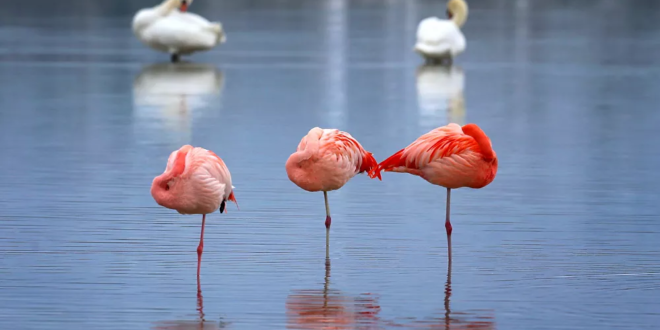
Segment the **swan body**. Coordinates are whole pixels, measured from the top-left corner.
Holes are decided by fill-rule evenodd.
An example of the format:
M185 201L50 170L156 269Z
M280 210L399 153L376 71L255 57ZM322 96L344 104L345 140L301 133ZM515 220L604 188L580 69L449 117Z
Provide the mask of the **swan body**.
M450 19L441 19L437 17L430 17L423 20L419 23L417 31L417 41L413 49L424 57L427 62L435 62L442 61L446 59L451 60L456 56L464 51L466 47L466 41L464 36L460 29L467 19L468 9L467 4L462 0L450 0L447 5L447 13Z
M133 19L132 28L134 33L141 42L153 49L171 54L173 63L178 61L180 55L188 55L196 52L208 50L226 41L226 37L222 25L218 22L211 22L196 14L185 12L192 0L166 0L156 7L143 9L137 12Z

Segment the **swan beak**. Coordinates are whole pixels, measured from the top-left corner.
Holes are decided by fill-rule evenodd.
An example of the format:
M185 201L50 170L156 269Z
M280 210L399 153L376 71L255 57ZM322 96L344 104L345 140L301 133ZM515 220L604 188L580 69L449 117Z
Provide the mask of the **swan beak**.
M188 7L187 1L183 0L185 1L182 1L180 6L179 8L181 12L186 12Z
M451 11L448 9L447 9L446 13L448 18L451 19L452 19L453 15Z

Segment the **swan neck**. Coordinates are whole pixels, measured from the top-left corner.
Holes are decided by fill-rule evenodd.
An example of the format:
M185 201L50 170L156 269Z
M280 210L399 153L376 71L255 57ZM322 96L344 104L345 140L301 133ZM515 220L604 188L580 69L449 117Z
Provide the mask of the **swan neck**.
M174 10L178 7L180 0L164 0L161 4L155 7L155 8L159 13L160 14L164 16L168 15Z
M452 0L447 4L448 10L453 14L451 19L459 28L464 25L467 19L468 15L468 8L467 3L462 0Z

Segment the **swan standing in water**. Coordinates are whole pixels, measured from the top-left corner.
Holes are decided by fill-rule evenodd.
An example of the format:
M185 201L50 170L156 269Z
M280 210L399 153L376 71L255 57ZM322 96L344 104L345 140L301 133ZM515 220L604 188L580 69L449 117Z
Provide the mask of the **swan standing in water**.
M133 19L132 26L133 31L141 42L155 50L170 53L172 62L178 62L181 55L188 55L195 52L208 50L227 40L221 24L217 22L210 22L201 16L186 12L188 7L192 4L193 0L165 0L160 5L150 8L143 9L137 12Z
M464 24L467 19L468 13L468 8L467 3L463 0L450 0L447 4L447 15L449 19L445 20L437 17L430 17L423 20L419 23L417 31L417 41L414 50L423 56L428 64L436 64L445 61L452 62L453 58L464 51L466 46L466 41L460 29Z

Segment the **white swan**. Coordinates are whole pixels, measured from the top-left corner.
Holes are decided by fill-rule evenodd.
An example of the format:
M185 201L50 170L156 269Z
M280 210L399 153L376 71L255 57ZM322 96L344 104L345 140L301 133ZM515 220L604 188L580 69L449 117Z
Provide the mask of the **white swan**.
M416 76L420 126L423 128L443 126L449 123L457 123L461 125L465 124L465 113L466 113L464 96L463 92L465 83L465 78L462 69L455 66L450 67L430 65L423 65L418 67Z
M450 0L447 4L447 20L436 17L430 17L423 20L419 23L417 31L417 41L414 50L422 55L428 64L437 63L446 60L451 62L453 58L464 51L466 46L466 41L460 29L467 19L468 13L468 8L467 3L463 0Z
M205 108L219 103L219 99L224 85L224 79L222 73L214 66L205 64L189 63L181 63L177 64L165 63L146 66L136 77L133 84L134 112L137 124L145 131L154 126L158 129L165 128L172 133L177 132L186 135L190 133L192 121L196 114L194 110Z
M186 55L200 51L208 50L227 40L221 24L217 22L211 22L196 14L186 12L187 8L192 4L193 0L165 0L160 5L150 8L143 9L137 12L133 19L132 26L133 31L141 42L156 50L170 53L172 62L178 62L181 55Z

